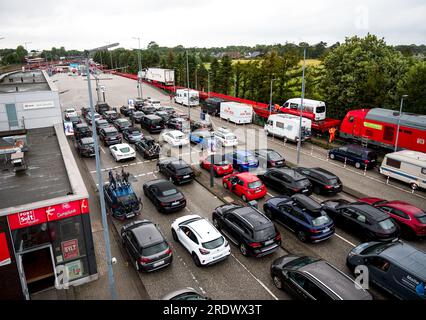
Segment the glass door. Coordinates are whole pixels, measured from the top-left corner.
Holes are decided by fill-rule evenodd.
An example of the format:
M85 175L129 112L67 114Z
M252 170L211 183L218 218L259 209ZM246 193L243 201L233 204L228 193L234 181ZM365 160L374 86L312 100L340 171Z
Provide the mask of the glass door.
M10 130L17 129L19 128L19 124L17 115L16 108L15 104L7 104L5 105L6 109L6 112L8 120Z
M17 261L18 271L21 283L22 289L24 295L26 300L29 300L29 294L28 290L27 283L23 266L22 259L22 254L17 254L16 257L17 257Z

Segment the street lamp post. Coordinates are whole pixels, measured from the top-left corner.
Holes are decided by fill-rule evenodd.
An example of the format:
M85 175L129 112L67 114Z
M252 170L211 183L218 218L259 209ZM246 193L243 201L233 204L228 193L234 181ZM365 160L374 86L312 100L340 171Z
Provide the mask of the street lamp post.
M188 52L186 49L186 60L187 78L187 95L188 109L189 121L191 121L191 110L190 106L189 91L190 84L189 79L189 69L188 56Z
M207 87L208 93L208 98L210 98L210 71L208 71L208 89Z
M133 39L138 40L138 65L139 73L142 73L142 67L141 52L140 41L140 37L132 37ZM140 78L138 74L138 98L143 99L142 84L142 83Z
M273 89L273 82L278 79L272 78L270 84L270 95L269 110L269 115L271 115L272 111L272 105Z
M403 95L401 98L400 108L398 120L396 136L395 144L395 148L394 150L396 153L398 146L399 136L400 124L402 113L403 103L404 99L408 97L408 95Z
M103 47L85 51L85 62L87 75L88 89L89 100L89 104L92 120L92 133L94 142L96 169L98 181L98 188L100 200L101 208L101 212L103 228L104 237L106 249L108 272L109 285L111 293L111 297L114 301L117 298L116 293L115 283L113 271L112 266L112 261L110 243L108 223L106 215L105 201L104 197L104 193L103 186L104 188L103 178L101 170L99 148L95 123L95 119L92 94L91 81L90 76L89 57L90 53L101 50L104 50L110 47L114 47L118 45L118 43L113 44L109 45Z
M302 136L302 120L304 105L303 106L304 101L305 87L305 73L306 53L306 46L304 49L304 56L302 74L302 89L301 100L300 115L299 128L299 132L297 146L297 165L299 165L300 159L301 144Z

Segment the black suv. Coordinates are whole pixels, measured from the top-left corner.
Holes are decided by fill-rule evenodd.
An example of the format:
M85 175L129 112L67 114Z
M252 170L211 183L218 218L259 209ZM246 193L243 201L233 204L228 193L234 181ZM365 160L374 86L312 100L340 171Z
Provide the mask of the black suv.
M367 291L361 288L349 277L341 271L326 261L316 258L305 256L286 255L277 259L271 264L270 271L274 285L279 289L284 290L299 299L304 300L330 301L337 300L372 300L371 294Z
M139 107L136 107L138 111L140 111L144 112L144 114L148 115L153 114L158 110L155 107L151 106L144 105L144 106L137 108Z
M120 118L114 121L114 125L120 133L121 132L122 132L131 128L131 124L127 119L123 118Z
M164 128L164 123L161 117L151 114L142 117L141 122L141 127L144 128L151 133L157 133L161 132Z
M120 107L120 113L124 115L125 116L130 116L135 110L135 108L131 107L130 107L127 105L122 105L124 106Z
M92 136L92 132L88 125L84 123L82 123L76 125L74 131L74 136L76 139L80 139L86 137L90 137Z
M186 199L184 195L169 181L162 179L156 179L148 182L143 185L143 191L145 196L152 202L159 212L173 212L178 211L182 209L186 206Z
M280 247L281 241L281 236L272 221L254 207L244 207L232 204L228 204L217 207L212 214L213 225L225 235L236 245L238 246L241 253L245 256L250 255L260 257L274 252Z
M201 108L204 113L207 113L211 115L218 116L220 113L220 106L221 102L225 102L226 100L220 98L214 97L206 99L203 103L202 102Z
M296 194L291 197L276 197L268 199L264 204L263 208L266 215L271 219L276 220L295 233L299 240L303 242L311 241L312 242L319 242L330 238L334 233L334 223L328 216L319 203L304 195L300 194Z
M102 114L106 111L110 110L111 109L109 105L107 103L103 102L98 102L95 106L95 111L100 114Z
M181 184L185 183L192 182L195 177L195 175L192 169L183 159L171 158L166 158L158 161L157 165L159 168L159 172L160 172L171 181L176 184Z
M94 141L92 137L83 137L85 138L78 139L76 142L76 148L81 158L82 157L94 157L95 155L94 145Z
M109 123L113 123L114 121L118 119L118 113L114 110L107 110L109 111L104 111L102 114L103 118L109 122Z
M106 128L100 129L99 135L99 139L103 142L105 146L110 146L116 144L122 143L122 139L116 128L112 127L108 127Z
M135 143L135 147L138 152L142 155L144 159L158 159L160 155L161 150L160 143L156 142L154 138L150 136L145 136L139 141Z
M136 123L140 124L142 119L145 115L146 114L141 111L134 111L136 112L132 112L129 117L130 117L130 120L133 120L135 124Z
M258 175L261 180L267 185L279 192L284 193L288 195L292 195L297 193L301 193L307 195L312 194L312 185L308 179L308 178L300 174L294 170L289 168L278 168L280 169L270 168L263 174Z
M314 168L309 168L299 167L293 169L303 175L307 177L313 186L313 192L320 195L321 194L333 195L338 193L343 190L343 185L338 176L324 169L318 167Z
M163 268L171 264L173 258L172 251L165 237L160 230L158 226L148 220L138 220L122 227L120 232L122 243L133 261L136 270L148 272Z
M363 147L359 145L353 144L349 144L351 145L346 145L342 147L336 148L329 151L329 159L345 162L348 164L354 165L357 169L364 168L369 169L374 168L377 162L377 155L375 151L371 149Z
M341 199L329 200L322 202L323 209L327 212L337 225L340 225L346 229L351 231L368 241L390 241L400 236L400 228L388 214L368 204L360 202L349 203L348 201Z
M171 118L171 114L169 112L165 111L159 111L155 112L155 114L156 115L162 118L163 122L165 122L165 123Z
M167 121L166 125L167 127L172 129L179 130L183 131L185 129L189 129L190 127L189 121L183 118L171 118Z
M269 168L278 168L285 167L285 160L279 153L272 149L255 149L253 152L261 164L266 163L268 169Z
M103 119L99 119L95 121L95 125L97 133L99 134L100 130L101 129L106 128L111 126L107 120Z

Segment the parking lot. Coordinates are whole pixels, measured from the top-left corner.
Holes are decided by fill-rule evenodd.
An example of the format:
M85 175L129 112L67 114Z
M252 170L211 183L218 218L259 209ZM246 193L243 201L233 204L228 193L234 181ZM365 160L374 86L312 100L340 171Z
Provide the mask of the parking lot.
M330 262L349 275L350 273L345 264L347 253L362 241L346 231L337 228L334 236L326 241L315 244L301 243L292 232L277 224L282 237L282 247L274 254L257 259L252 257L244 257L235 246L231 245L231 256L226 260L213 266L197 268L188 252L172 240L170 226L173 220L183 215L196 214L211 220L212 211L229 197L238 202L240 199L222 187L221 178L215 178L213 189L209 185L210 176L207 171L198 169L200 150L194 147L172 148L171 155L183 158L187 162L193 165L199 175L192 183L177 187L184 193L187 200L187 207L180 212L168 214L159 213L149 200L144 197L142 187L146 181L163 177L158 171L157 160L144 160L138 152L135 160L119 163L115 162L106 146L100 145L100 153L104 182L108 182L108 171L124 169L130 173L132 184L138 196L142 198L143 208L140 218L148 219L158 224L173 247L174 259L171 266L149 274L141 273L139 276L152 299L157 299L172 290L190 286L213 299L254 299L258 300L271 299L292 299L288 294L275 288L269 273L271 261L288 253L320 257ZM328 159L326 150L320 148L309 143L303 143L301 165L308 167L321 167L338 175L347 189L333 198L343 198L350 201L355 201L357 195L407 201L421 208L426 207L426 192L420 191L412 192L406 185L393 181L387 184L385 179L376 171L365 172ZM282 154L288 163L296 163L296 144L266 137L261 127L253 125L237 126L212 117L214 129L224 125L234 131L239 141L239 149L261 147L269 147ZM85 77L71 76L64 74L52 76L59 88L62 108L73 107L80 108L88 105L87 82ZM136 81L109 75L102 75L99 82L106 87L106 100L109 105L118 108L127 103L127 99L137 96ZM144 84L143 95L157 98L165 105L173 105L178 111L188 113L187 108L172 103L169 97L152 87ZM97 182L95 159L82 159L95 187ZM416 247L426 250L425 240L408 240ZM264 202L269 198L279 195L277 192L269 190L267 196L259 202L259 208L263 207ZM200 107L191 109L191 117L199 119ZM124 251L123 256L118 263L132 263ZM373 289L372 294L379 299L386 298L383 294ZM314 195L311 197L320 202L331 197ZM112 218L115 227L119 229L124 223ZM143 130L145 135L151 135L158 140L159 134L149 134ZM96 102L96 93L93 82L93 97Z

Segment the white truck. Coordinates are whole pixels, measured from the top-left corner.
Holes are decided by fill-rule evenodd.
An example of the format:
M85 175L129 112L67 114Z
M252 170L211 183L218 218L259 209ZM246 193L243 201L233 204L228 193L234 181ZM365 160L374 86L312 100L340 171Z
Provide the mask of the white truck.
M176 92L174 99L175 102L182 105L191 107L194 106L198 106L199 104L199 92L195 90L189 89L177 89Z
M317 121L325 120L326 116L326 106L325 102L316 100L308 99L304 99L303 102L303 111L305 112L312 113L313 115L312 120ZM288 100L284 103L283 108L292 110L296 111L301 109L301 98L294 98ZM296 114L297 116L297 111Z
M252 123L253 114L253 110L252 106L246 104L235 102L220 102L220 117L225 120L228 120L237 124L243 124Z
M272 136L286 139L291 141L298 142L300 123L300 117L288 114L276 114L269 117L267 122L264 127L265 132L268 136L272 135ZM311 137L311 127L312 121L306 118L302 118L302 141L303 141Z
M161 83L165 85L173 85L174 83L174 70L158 68L147 68L145 72L144 76L147 81L152 82L156 82Z

